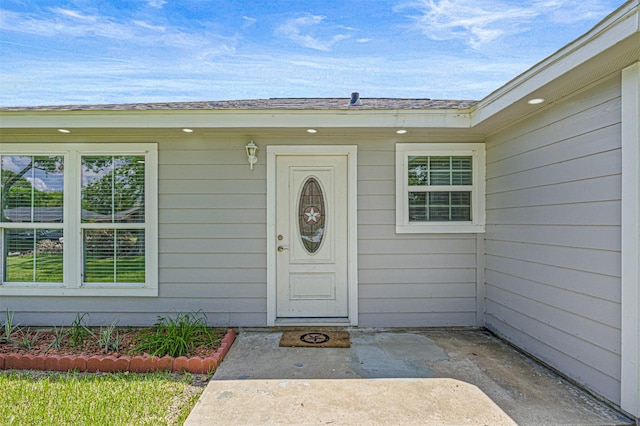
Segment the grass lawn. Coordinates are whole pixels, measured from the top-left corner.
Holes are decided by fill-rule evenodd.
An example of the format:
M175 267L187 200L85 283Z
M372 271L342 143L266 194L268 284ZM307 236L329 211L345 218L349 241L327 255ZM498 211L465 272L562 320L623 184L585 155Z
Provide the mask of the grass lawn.
M50 254L38 255L37 260L37 265L35 269L35 278L34 275L34 259L33 255L6 257L6 281L11 282L29 282L33 281L40 282L63 282L63 263L62 254Z
M143 374L124 373L100 374L31 372L0 372L0 393L2 400L0 407L0 424L5 425L122 425L182 425L205 387L192 385L196 377L186 374L177 375L165 373Z
M115 282L122 283L145 283L145 256L131 256L118 258L115 262L113 258L91 258L85 259L84 278L86 283L111 283ZM63 282L63 260L61 252L54 254L38 254L36 258L35 277L34 276L34 259L33 255L14 256L6 258L6 282Z

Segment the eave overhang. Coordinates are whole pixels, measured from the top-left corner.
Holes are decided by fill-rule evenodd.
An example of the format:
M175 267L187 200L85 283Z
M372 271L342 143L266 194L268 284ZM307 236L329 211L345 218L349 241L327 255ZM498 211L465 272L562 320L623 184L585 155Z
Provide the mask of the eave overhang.
M473 128L484 134L490 134L521 119L555 103L566 96L579 91L607 78L620 75L622 69L640 60L640 0L630 0L608 16L585 34L498 89L477 103L472 109L471 119ZM543 104L531 105L526 102L534 98L544 99Z
M359 110L355 111L329 110L191 110L135 111L0 111L0 141L8 139L10 135L17 136L26 135L49 136L58 140L82 136L92 136L103 132L141 135L169 131L179 131L183 128L189 128L199 135L214 134L230 134L259 135L266 134L297 135L304 134L306 129L313 128L319 131L318 136L383 135L393 134L398 129L407 129L407 136L419 137L455 133L477 140L478 135L472 135L470 109L405 110ZM61 135L55 131L60 128L72 130L70 135Z
M229 129L250 127L259 128L321 127L336 128L393 128L397 127L418 128L423 127L446 128L469 128L471 120L469 110L374 110L352 111L312 110L250 110L205 110L139 111L0 111L0 126L5 129L30 128L126 128L177 128L181 127L200 128L225 128Z

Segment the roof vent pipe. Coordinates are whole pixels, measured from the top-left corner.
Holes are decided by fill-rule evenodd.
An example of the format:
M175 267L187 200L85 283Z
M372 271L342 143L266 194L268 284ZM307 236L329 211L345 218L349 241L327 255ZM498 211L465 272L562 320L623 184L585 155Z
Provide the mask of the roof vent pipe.
M349 106L360 106L362 105L362 101L361 103L359 92L355 92L351 93L351 98L349 104Z

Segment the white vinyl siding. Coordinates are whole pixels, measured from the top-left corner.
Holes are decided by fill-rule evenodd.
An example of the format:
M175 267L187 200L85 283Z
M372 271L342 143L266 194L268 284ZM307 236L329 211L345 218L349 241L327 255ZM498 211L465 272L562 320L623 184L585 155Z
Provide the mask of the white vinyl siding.
M620 87L618 79L611 79L490 137L487 141L486 321L489 328L612 401L620 402L620 263L620 210L621 188Z
M258 150L258 163L250 170L244 147L248 141L238 138L215 138L205 141L196 134L184 140L169 140L160 145L160 251L161 299L157 309L166 310L175 305L189 307L183 309L193 311L202 309L211 323L218 325L251 326L266 326L266 184L265 149Z
M382 326L473 326L477 324L476 311L477 294L476 275L478 264L476 234L396 234L396 172L393 163L396 156L396 145L387 141L368 141L359 145L358 156L358 232L359 270L359 325L367 327Z

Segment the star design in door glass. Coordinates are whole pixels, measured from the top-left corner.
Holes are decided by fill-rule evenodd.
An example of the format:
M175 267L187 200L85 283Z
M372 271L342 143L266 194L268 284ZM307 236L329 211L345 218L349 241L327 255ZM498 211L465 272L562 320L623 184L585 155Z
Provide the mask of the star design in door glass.
M308 207L305 212L306 219L307 223L311 223L312 220L315 223L317 223L320 215L320 211L316 211L314 207Z

